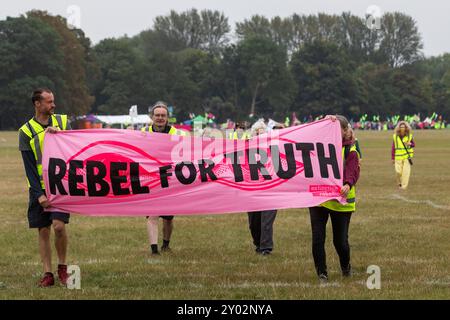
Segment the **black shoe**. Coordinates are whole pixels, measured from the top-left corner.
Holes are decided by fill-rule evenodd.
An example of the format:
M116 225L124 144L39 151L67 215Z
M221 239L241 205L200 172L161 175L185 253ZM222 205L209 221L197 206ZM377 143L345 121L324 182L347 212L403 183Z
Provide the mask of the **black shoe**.
M352 275L352 271L351 264L349 264L347 268L343 268L342 271L342 275L345 277L351 277Z
M158 245L156 244L152 244L151 247L151 254L154 255L158 255L160 254L158 250Z
M269 250L262 250L261 255L266 256L271 254L271 251Z
M168 245L164 245L161 247L161 251L164 252L170 252L171 250L171 249Z
M256 247L255 250L256 253L260 254L261 252L261 251L260 247Z
M328 282L328 275L326 273L323 273L319 274L319 281L322 283L324 283Z
M171 251L170 246L169 248L170 240L163 240L163 245L162 243L161 250L162 252L166 252Z

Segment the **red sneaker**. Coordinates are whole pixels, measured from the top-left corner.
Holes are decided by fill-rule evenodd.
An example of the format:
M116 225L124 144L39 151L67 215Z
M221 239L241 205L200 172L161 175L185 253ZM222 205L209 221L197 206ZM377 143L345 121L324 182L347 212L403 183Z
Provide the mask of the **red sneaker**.
M67 271L67 265L63 265L59 264L58 267L58 276L60 283L66 286L67 284L68 276L69 278Z
M43 287L49 287L54 285L54 278L53 273L48 272L46 273L45 273L43 278L41 279L39 283L39 287L45 288Z

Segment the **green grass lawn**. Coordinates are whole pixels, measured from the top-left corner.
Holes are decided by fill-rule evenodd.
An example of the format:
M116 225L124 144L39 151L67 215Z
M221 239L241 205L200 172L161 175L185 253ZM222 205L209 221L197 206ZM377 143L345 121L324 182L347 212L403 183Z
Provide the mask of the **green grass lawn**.
M145 218L103 218L72 216L69 228L69 263L79 265L82 273L81 290L70 290L57 286L47 289L38 289L37 284L42 271L37 244L37 231L28 229L27 213L28 192L21 158L17 145L17 132L0 132L0 162L2 177L0 196L0 299L430 299L450 299L450 130L415 132L416 148L415 158L409 190L400 194L410 202L395 198L400 192L396 189L393 166L390 159L391 133L381 132L358 132L363 154L362 169L357 191L357 211L352 217L350 236L354 274L351 279L343 279L340 274L338 259L332 245L331 228L329 223L327 242L327 255L330 280L327 285L320 285L315 275L311 251L311 236L308 210L304 209L281 210L275 222L274 231L275 248L271 256L263 257L255 254L247 224L247 214L188 217L176 217L171 252L156 258L150 256L147 241ZM369 290L366 286L368 265L378 265L381 269L381 290Z

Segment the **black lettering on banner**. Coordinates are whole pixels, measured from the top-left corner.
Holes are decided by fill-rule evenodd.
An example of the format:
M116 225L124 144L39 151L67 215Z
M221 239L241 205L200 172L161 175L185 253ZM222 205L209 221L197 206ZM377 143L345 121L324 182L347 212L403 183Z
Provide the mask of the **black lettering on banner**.
M164 166L159 168L161 184L162 189L163 188L168 188L169 186L168 181L168 177L173 175L172 174L172 173L168 171L173 168L172 167L171 165L167 165L169 166Z
M276 169L278 165L278 169L276 173L279 178L284 179L290 179L295 176L296 170L296 162L292 144L288 143L284 145L287 164L287 169L285 170L283 169L280 154L278 145L271 145L270 148L271 152L272 162ZM274 165L277 164L277 166Z
M214 162L208 159L198 160L200 174L202 183L203 182L207 182L208 180L208 175L211 181L217 180L217 176L214 174L213 169L215 165ZM205 167L205 164L208 164L208 167Z
M121 186L128 182L128 176L125 172L128 168L128 162L110 162L110 176L111 184L106 181L107 169L106 165L98 161L86 161L86 182L89 197L100 197L108 195L111 189L114 195L145 194L150 192L150 187L141 185L140 166L137 162L129 163L129 176L131 188L125 188ZM70 160L68 169L65 161L57 158L49 158L48 175L50 193L54 195L58 192L62 195L68 195L67 191L64 187L63 180L68 171L68 189L70 196L86 196L86 190L77 185L84 182L84 174L77 172L84 167L84 161L76 160ZM197 178L197 172L196 165L189 161L177 163L174 169L172 164L160 167L159 171L162 188L169 188L168 178L173 175L172 168L176 177L181 184L188 185L193 183ZM290 179L295 176L297 168L293 143L284 144L287 167L283 167L280 154L279 145L270 145L271 160L276 170L276 175L281 179ZM251 181L258 181L261 176L266 180L273 179L266 166L268 162L268 154L265 149L251 148L246 150L247 154ZM325 156L325 148L323 143L317 143L316 146L321 178L329 178L329 166L331 166L335 179L341 179L335 145L328 143L329 156ZM311 179L314 175L311 157L311 151L315 150L314 143L295 143L296 149L302 152L305 177ZM219 179L214 172L215 163L210 159L203 159L198 161L199 174L202 182L214 181ZM235 182L243 182L244 178L240 160L245 151L236 151L223 156L231 160Z
M236 151L236 152L225 154L225 157L231 159L232 165L233 170L235 178L235 182L240 182L244 181L244 179L242 169L240 164L238 160L243 154L243 151Z
M271 180L272 178L268 171L265 167L264 165L268 162L268 156L266 151L261 149L255 148L251 148L253 149L248 149L248 159L250 172L251 180L256 181L258 181L260 177L259 174L260 172L261 174L265 180ZM256 154L260 154L260 159L258 162L256 159Z
M127 164L123 162L111 162L110 167L110 177L113 193L115 195L127 195L131 194L129 189L122 188L122 183L126 183L127 181L127 177L122 175L120 175L120 171L125 171L127 168Z
M132 191L133 194L145 194L150 192L150 190L148 186L141 186L140 182L139 167L139 163L132 162L131 164L130 162L130 175Z
M334 145L330 144L328 145L329 151L330 156L328 157L325 156L324 145L321 143L317 143L317 149L319 162L320 166L321 176L323 178L328 178L329 176L328 169L328 165L331 165L335 179L340 179L340 175L338 163L336 156L336 150Z
M67 195L67 191L64 188L62 181L66 173L67 169L66 163L64 160L56 158L50 158L49 161L48 173L49 181L50 193L54 195L56 195L56 187L58 190L59 194L63 195ZM60 168L59 169L58 173L56 173L56 168Z
M197 174L196 168L195 167L193 163L188 161L186 162L182 162L177 164L175 168L175 172L176 176L180 183L187 185L191 184L195 181ZM189 176L185 177L183 173L183 167L187 167L189 171Z
M91 197L102 197L108 195L110 188L109 183L103 179L106 177L107 172L106 167L102 162L98 161L87 161L86 166L87 185L88 189L88 195ZM97 190L97 186L101 186L99 190ZM96 174L95 169L98 169Z
M83 175L78 175L77 173L77 169L83 169L83 161L75 160L71 160L69 163L69 192L71 196L85 196L85 190L83 189L79 189L78 187L78 183L82 183L83 181Z
M304 167L305 178L311 178L314 176L312 164L311 159L310 152L314 150L314 144L312 143L296 143L296 149L302 151L302 159Z

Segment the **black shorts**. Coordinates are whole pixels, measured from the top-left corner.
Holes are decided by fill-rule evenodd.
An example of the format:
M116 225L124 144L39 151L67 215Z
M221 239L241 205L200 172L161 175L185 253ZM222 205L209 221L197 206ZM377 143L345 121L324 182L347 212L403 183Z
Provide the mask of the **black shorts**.
M174 219L174 216L158 216L161 218L165 220L166 220L170 221ZM148 219L149 217L150 216L145 217Z
M29 199L28 214L29 228L42 228L49 227L52 223L53 220L58 220L68 224L70 218L70 214L66 213L58 212L44 212L44 208L39 204L38 200L32 193L30 188L29 193Z

